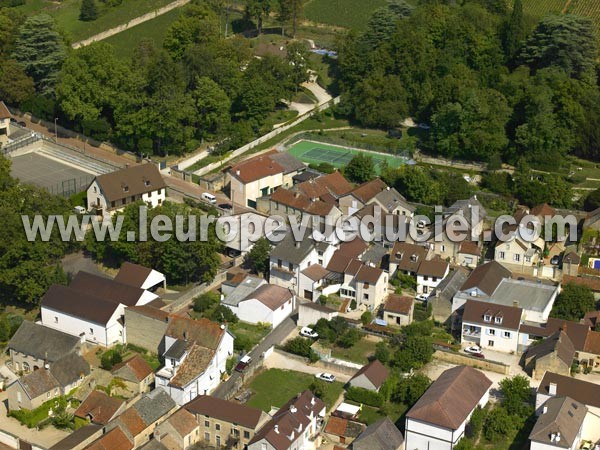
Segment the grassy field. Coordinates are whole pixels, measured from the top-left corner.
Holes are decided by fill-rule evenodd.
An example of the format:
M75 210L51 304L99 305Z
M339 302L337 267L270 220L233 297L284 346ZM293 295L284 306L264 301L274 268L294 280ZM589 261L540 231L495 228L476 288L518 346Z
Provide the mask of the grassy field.
M367 19L375 9L386 5L386 0L310 0L305 7L305 15L308 20L314 22L332 25L347 28L364 29L367 23Z
M332 349L332 357L362 364L367 364L369 361L369 357L373 356L375 352L376 342L372 340L363 337L363 338L350 348L342 348L335 345Z
M269 333L270 329L268 328L242 322L237 323L229 325L229 330L237 337L246 337L253 348L256 345Z
M590 18L598 25L600 25L600 3L596 0L571 0L570 5L568 0L530 0L523 3L525 13L535 18L540 18L548 14L558 14L565 12Z
M177 8L152 20L143 23L104 40L104 42L108 43L114 46L117 56L127 58L131 58L137 45L144 39L148 39L154 42L157 48L161 48L167 31L170 25L178 18L181 13L181 8Z
M366 424L367 426L387 416L390 420L398 425L402 425L398 421L408 409L405 404L390 403L387 407L385 411L364 405L358 417L359 421ZM347 403L353 403L352 401Z
M254 393L246 405L261 409L267 412L271 409L271 406L280 407L293 397L302 392L308 389L315 380L314 376L303 373L278 369L269 369L258 374L252 381L249 387ZM343 389L343 384L338 382L326 383L327 391L323 399L329 409L341 394Z
M161 7L171 2L173 0L124 0L121 5L113 7L105 7L102 2L96 2L100 13L97 20L90 22L79 21L80 0L64 0L60 4L45 0L27 0L27 4L18 8L28 15L45 12L54 17L58 25L72 41L77 41L114 27L125 23L134 18Z

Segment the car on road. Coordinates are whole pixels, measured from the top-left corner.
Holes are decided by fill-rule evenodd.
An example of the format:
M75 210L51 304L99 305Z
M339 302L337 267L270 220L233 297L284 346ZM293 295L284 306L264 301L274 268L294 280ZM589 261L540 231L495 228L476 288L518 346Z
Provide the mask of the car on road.
M242 373L250 364L252 362L252 358L248 355L244 355L239 361L235 368L235 371Z
M558 265L560 260L560 256L558 255L554 255L551 259L550 261L551 265Z
M304 337L313 338L318 338L319 335L315 331L308 327L303 327L300 331L300 333L299 334Z
M475 354L482 353L482 348L476 345L472 345L474 346L467 347L464 351L467 353L471 354Z
M315 376L317 379L331 383L335 381L336 377L332 374L324 372L325 373L317 373Z

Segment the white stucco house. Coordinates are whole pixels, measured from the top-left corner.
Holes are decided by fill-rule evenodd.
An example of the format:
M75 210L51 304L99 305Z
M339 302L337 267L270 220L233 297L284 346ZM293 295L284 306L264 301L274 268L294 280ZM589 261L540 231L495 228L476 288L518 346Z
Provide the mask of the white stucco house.
M474 410L478 407L484 407L489 399L489 392L492 382L481 372L473 368L465 366L458 366L447 370L435 381L408 412L406 416L405 437L405 448L412 450L452 450L464 435L466 426Z
M166 288L166 279L165 275L153 269L129 262L124 262L121 267L114 280L117 282L152 292L159 288Z
M106 278L84 272L78 272L68 287L60 285L52 285L41 300L41 316L43 325L80 338L88 342L107 347L117 343L125 343L124 311L126 307L144 305L158 298L156 294L137 287L128 285Z
M284 320L291 315L295 308L296 299L293 291L279 286L268 284L264 284L238 303L237 314L242 321L254 324L270 324L274 329Z
M465 345L470 345L475 344L483 348L509 353L515 353L518 351L519 337L519 331L523 312L521 308L501 305L480 301L470 300L465 303L462 321L461 343Z
M588 408L583 404L567 396L568 397L555 397L548 400L544 403L540 414L529 436L531 450L553 450L562 449L575 450L580 448L585 420L588 413Z
M300 275L303 270L314 264L318 264L319 257L315 241L307 237L299 242L294 239L293 233L288 232L284 239L273 248L270 255L270 283L286 288L292 288L298 296L299 295Z
M175 402L180 406L200 395L208 395L220 384L222 375L226 372L226 360L233 355L233 347L234 337L223 325L204 319L194 320L181 317L172 317L164 337L164 365L156 374L155 382L156 388L165 390Z
M148 163L128 167L109 173L96 176L87 189L87 201L88 211L93 209L102 213L121 210L129 204L141 200L151 207L160 206L166 199L166 184L155 164Z
M439 258L435 258L428 260L423 260L419 265L416 273L417 277L417 294L429 294L435 290L435 289L448 274L450 267L447 262Z

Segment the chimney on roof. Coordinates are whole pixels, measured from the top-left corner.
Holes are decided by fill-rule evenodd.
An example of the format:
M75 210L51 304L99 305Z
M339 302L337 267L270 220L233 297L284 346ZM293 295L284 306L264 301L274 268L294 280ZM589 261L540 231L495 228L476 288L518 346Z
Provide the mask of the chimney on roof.
M545 404L543 407L542 414L546 414L548 410L548 408Z
M240 176L240 170L236 170L236 175L239 176Z
M290 408L290 412L293 414L297 412L297 408L293 405L291 405Z
M154 435L154 439L158 442L162 441L161 440L161 437L160 430L156 429L158 430L155 430Z
M315 404L315 398L313 395L311 398L311 406L314 406Z
M517 300L513 300L513 307L518 308L519 306L519 301Z
M566 333L567 331L567 323L565 322L561 325L560 330Z
M298 240L296 243L295 241L295 246L296 248L300 248L300 243Z
M274 427L274 431L275 433L279 434L279 426L276 424Z
M558 395L557 394L557 384L552 382L549 385L549 395L554 396Z
M183 331L183 339L187 341L188 334L187 331Z
M561 438L561 434L562 433L558 432L556 434L555 442L560 442Z

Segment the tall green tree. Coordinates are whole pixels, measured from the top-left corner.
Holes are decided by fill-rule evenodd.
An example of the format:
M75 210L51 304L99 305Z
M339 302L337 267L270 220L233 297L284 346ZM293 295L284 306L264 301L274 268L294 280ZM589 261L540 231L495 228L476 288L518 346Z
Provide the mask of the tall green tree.
M170 25L167 31L163 45L174 60L180 60L188 49L195 44L204 44L210 42L214 42L220 38L220 26L219 19L215 12L204 5L194 3L185 7L182 13L177 20Z
M197 122L197 126L202 137L214 137L221 136L231 122L230 112L231 102L227 95L221 87L211 79L206 77L196 79L195 88L191 94L198 117Z
M292 38L295 38L299 21L301 20L304 14L304 8L306 0L278 0L279 14L279 21L283 23L291 23L292 28L292 32L291 34Z
M31 97L35 92L33 79L24 72L22 66L12 59L0 62L0 77L3 81L0 84L0 96L6 103L16 105Z
M246 263L254 273L266 275L269 268L269 257L272 247L269 241L265 238L259 238L250 251L246 254L245 259Z
M508 61L512 61L517 56L518 52L524 43L526 36L526 27L524 19L522 0L515 0L514 2L512 11L503 31L503 46L505 55Z
M98 11L97 6L95 0L82 0L80 11L79 20L84 21L95 21L98 17Z
M363 153L357 153L344 169L344 175L351 181L357 183L363 183L372 180L376 175L374 163L372 157Z
M245 13L247 17L256 21L256 28L259 35L262 34L263 28L263 23L264 19L268 17L271 12L272 6L272 0L245 0Z
M66 56L66 48L62 37L56 29L55 23L51 16L44 14L29 17L19 30L19 35L14 48L13 57L23 68L26 74L33 78L37 91L44 94L52 94L58 75Z
M563 15L553 15L543 18L527 41L520 57L522 61L534 70L539 70L546 67L559 67L569 75L579 79L595 80L594 70L598 53L598 41L591 19L568 14Z
M567 283L563 288L561 292L558 296L551 312L551 316L558 318L577 322L583 318L586 313L596 310L596 302L593 293L588 287L571 283Z

